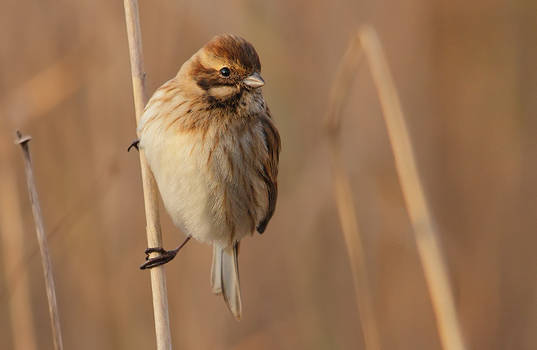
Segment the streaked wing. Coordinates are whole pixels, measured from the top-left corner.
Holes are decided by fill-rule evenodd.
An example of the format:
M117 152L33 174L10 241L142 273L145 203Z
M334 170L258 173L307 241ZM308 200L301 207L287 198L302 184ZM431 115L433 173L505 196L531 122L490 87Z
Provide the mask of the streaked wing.
M267 116L262 118L261 119L265 141L267 148L267 152L266 156L262 161L262 168L258 173L265 183L268 194L268 205L266 213L264 217L258 225L256 230L260 233L264 232L268 223L274 214L278 192L277 180L279 156L281 145L280 136L271 119L269 111L267 107Z

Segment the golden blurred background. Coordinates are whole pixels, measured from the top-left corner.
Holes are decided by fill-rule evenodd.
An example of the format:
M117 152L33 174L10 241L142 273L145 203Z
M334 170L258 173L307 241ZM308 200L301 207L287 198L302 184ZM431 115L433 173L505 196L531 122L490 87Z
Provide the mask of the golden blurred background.
M346 44L362 23L374 25L384 46L409 126L425 190L441 237L461 326L469 349L537 349L537 185L537 95L537 2L533 0L449 1L444 0L374 1L162 1L140 1L140 14L149 94L176 73L183 62L216 33L229 32L242 35L254 44L260 56L266 85L263 90L281 134L280 193L276 212L265 234L243 240L240 262L244 309L243 320L235 322L220 298L211 294L209 277L212 248L196 242L188 245L166 268L173 344L178 349L363 349L364 344L348 258L333 195L330 154L323 128L330 89ZM136 134L123 1L3 0L0 15L0 336L2 349L53 349L43 276L20 152L13 142L16 128L33 137L30 146L52 256L65 349L155 349L154 327L149 273L138 270L146 249L145 222L138 155L125 151ZM382 349L441 349L437 328L396 172L377 96L367 64L362 61L344 113L343 134L344 157L351 177ZM174 247L183 237L162 212L165 248Z

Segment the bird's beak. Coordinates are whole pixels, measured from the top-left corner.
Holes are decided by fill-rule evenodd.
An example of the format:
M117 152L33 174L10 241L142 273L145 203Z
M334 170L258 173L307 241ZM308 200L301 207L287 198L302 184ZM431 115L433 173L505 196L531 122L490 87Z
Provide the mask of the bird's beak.
M263 79L259 73L255 72L243 80L243 83L248 86L252 88L257 88L262 87L265 83Z

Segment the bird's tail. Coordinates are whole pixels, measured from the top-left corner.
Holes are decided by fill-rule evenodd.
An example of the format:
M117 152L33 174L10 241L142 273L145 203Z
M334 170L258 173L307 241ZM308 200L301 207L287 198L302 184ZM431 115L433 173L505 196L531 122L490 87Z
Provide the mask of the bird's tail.
M222 294L229 309L238 321L240 320L242 308L240 288L238 264L238 251L239 243L235 243L232 247L223 248L213 244L213 260L211 274L212 291L216 294Z

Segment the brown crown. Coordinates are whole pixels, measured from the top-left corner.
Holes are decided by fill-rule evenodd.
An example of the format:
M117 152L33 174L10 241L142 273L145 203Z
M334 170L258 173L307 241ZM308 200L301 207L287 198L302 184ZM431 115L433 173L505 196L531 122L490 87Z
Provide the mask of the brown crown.
M241 65L246 71L261 71L261 66L259 57L253 45L241 37L235 35L223 34L214 37L205 45L205 49L217 57L224 58L228 60L234 61Z

